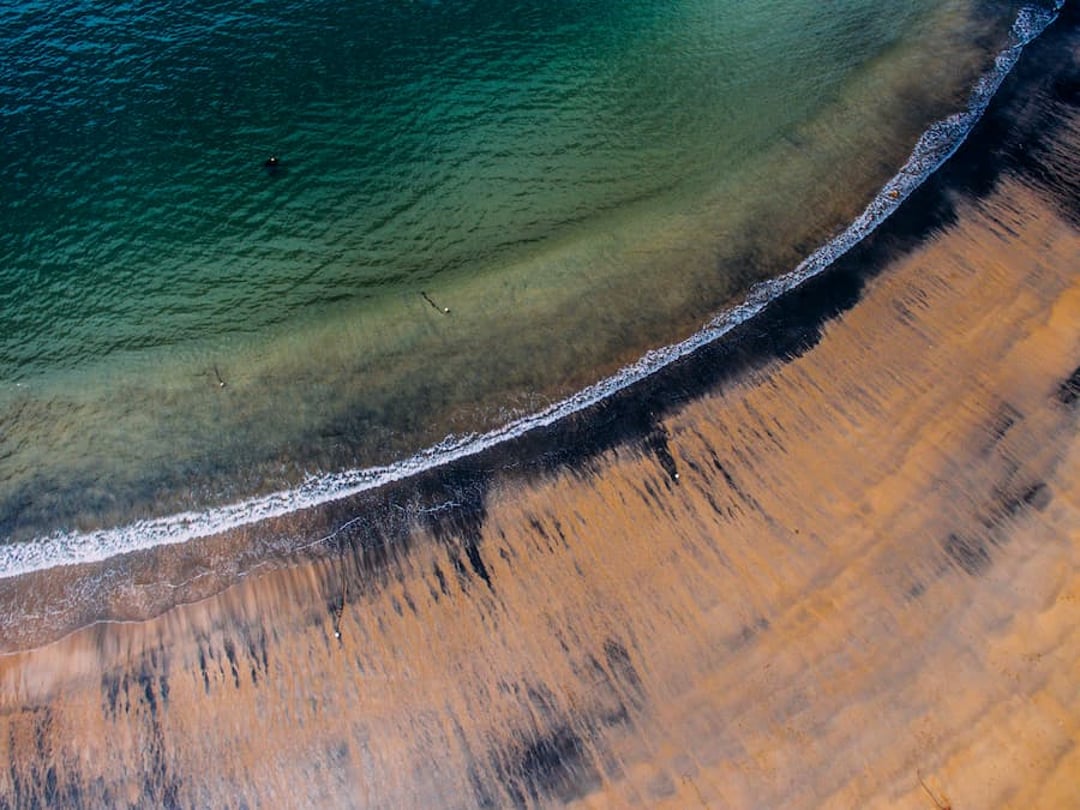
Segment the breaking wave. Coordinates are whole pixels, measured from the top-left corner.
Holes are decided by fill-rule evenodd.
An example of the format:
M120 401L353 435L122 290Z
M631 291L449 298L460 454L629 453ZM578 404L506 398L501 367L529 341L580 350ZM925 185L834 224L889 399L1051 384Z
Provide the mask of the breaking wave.
M823 271L882 224L910 195L959 148L978 121L1027 44L1034 40L1055 20L1065 0L1057 0L1050 7L1028 6L1020 10L1012 28L1010 44L996 57L994 65L975 84L965 109L931 125L918 141L907 161L848 228L785 275L754 285L741 303L717 316L694 335L679 343L649 352L615 374L547 408L480 435L453 436L405 460L385 466L351 470L311 477L294 488L199 512L185 512L92 532L66 532L0 548L0 579L62 566L98 562L116 555L207 537L353 496L475 454L586 409L714 341L763 311L772 301Z

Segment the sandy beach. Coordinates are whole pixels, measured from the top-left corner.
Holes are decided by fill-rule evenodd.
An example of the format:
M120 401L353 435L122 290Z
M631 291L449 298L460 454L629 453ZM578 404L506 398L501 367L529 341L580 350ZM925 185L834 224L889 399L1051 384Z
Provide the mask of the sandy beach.
M952 160L869 239L824 273L712 347L569 422L377 494L204 542L4 584L0 606L22 621L3 641L0 676L0 807L376 807L1055 808L1075 804L1080 775L1080 487L1080 21L1074 4L1026 55L975 132ZM236 552L259 531L284 538L297 520L344 529L325 545L261 567ZM81 613L65 608L71 590L108 588L116 602ZM240 581L216 594L210 571L219 561ZM137 587L152 577L181 584L182 595ZM85 624L95 610L126 620Z

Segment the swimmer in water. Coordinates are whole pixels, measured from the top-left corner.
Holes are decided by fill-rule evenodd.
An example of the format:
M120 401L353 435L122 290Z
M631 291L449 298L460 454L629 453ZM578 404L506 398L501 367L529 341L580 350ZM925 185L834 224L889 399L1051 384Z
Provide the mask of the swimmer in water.
M270 173L275 173L279 167L280 163L279 158L272 154L264 163L264 168Z

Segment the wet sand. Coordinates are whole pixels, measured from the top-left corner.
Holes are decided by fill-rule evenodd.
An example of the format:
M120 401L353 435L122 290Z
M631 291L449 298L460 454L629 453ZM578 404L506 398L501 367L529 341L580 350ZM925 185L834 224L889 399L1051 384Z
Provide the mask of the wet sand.
M1080 191L1080 104L1076 13L1072 6L1020 66L999 101L957 157L867 243L729 339L567 424L346 507L357 522L324 547L278 567L254 568L223 593L137 621L99 623L0 659L0 807L515 807L1064 807L1075 801L1080 775ZM0 594L6 612L47 633L49 602L24 583ZM181 568L184 551L165 549L109 566L135 579L158 564ZM12 631L4 647L26 647L35 634Z

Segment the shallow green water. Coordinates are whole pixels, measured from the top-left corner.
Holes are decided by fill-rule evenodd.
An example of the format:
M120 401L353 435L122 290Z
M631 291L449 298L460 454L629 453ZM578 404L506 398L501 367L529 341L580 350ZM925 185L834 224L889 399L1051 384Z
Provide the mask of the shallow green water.
M974 16L961 0L904 3L686 0L627 4L594 0L571 3L443 2L384 3L170 4L168 12L124 3L96 13L79 4L20 4L0 14L0 111L12 158L0 165L5 227L0 239L0 536L20 539L58 528L98 526L220 501L297 482L308 473L397 459L452 432L482 430L571 392L655 346L683 337L754 279L786 270L853 215L899 164L928 122L963 104L967 86L1000 41L1002 15ZM282 161L272 172L262 165L270 153Z

